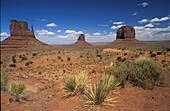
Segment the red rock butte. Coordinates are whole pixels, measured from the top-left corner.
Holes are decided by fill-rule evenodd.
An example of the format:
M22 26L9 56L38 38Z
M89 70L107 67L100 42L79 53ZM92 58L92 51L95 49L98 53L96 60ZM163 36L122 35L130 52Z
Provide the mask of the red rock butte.
M85 41L85 35L84 34L80 34L77 40L78 41L74 43L73 46L78 47L88 47L93 46L93 45Z
M135 30L132 26L128 25L124 26L121 26L117 31L116 40L111 43L111 45L142 45L145 44L141 42L136 39L135 38Z
M27 22L14 20L11 20L10 23L10 36L1 42L0 41L1 46L1 50L9 51L24 50L30 50L45 49L50 47L50 46L42 42L37 39L36 38L34 34L33 25L31 25L32 29L31 31L28 27L28 26Z

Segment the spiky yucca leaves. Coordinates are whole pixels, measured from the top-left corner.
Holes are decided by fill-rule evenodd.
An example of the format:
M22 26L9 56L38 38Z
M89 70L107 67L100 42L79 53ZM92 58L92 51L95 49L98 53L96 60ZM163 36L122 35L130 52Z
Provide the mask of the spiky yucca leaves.
M26 88L26 87L25 83L21 82L18 82L12 81L11 85L11 89L10 90L11 94L18 95L22 93Z
M64 88L69 91L72 92L74 91L76 86L76 82L75 78L71 76L68 76L64 78Z
M91 84L89 88L89 89L85 91L85 96L88 100L88 102L87 103L92 105L93 106L97 105L98 106L103 105L101 104L105 105L109 105L114 106L113 104L115 101L116 103L115 98L110 98L108 97L109 95L112 91L113 90L115 90L119 84L119 81L112 75L104 74L102 77L102 79L100 83L96 83L98 84L93 86L93 88Z
M90 78L89 74L83 71L75 77L67 76L65 80L64 78L64 88L71 92L71 93L68 94L63 97L64 98L66 98L70 96L75 96L78 92L83 93L87 84L89 80L89 76Z

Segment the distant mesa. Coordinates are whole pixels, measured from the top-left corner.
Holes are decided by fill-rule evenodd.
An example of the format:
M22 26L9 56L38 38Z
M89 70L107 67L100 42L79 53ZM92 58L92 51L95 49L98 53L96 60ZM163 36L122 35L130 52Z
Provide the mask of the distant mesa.
M36 38L34 34L33 25L31 25L32 29L31 31L28 27L28 26L27 22L23 21L11 20L10 23L10 37L7 38L1 42L1 50L13 51L18 50L33 50L49 48L49 45L45 44L46 43L41 42L37 39Z
M136 39L135 38L135 30L132 26L128 25L124 26L121 26L117 31L116 40L111 43L111 45L142 45L144 44Z
M74 43L73 46L80 47L84 47L93 46L93 45L85 41L85 35L84 34L80 34L77 40L78 41Z

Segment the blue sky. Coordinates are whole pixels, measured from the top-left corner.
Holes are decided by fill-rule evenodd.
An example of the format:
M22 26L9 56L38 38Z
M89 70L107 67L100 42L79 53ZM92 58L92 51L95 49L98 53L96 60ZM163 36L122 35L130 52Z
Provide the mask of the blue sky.
M136 30L136 38L139 40L170 40L170 1L168 0L1 0L1 40L3 40L10 35L9 24L10 20L13 19L25 21L28 23L29 28L31 28L31 24L33 24L36 37L40 40L48 44L70 44L76 42L77 38L81 33L85 34L87 42L111 42L115 40L116 36L116 30L122 25L132 25Z

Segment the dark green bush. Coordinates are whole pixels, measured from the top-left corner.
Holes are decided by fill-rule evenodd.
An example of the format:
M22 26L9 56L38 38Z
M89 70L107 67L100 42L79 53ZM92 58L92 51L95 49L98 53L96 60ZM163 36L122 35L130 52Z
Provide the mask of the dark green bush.
M10 64L9 67L16 67L16 64Z
M38 90L40 92L47 89L51 88L53 86L47 85L43 87L39 87Z
M1 91L5 91L4 92L8 90L7 86L8 76L8 72L4 70L2 70L1 73Z
M16 63L16 60L14 55L12 58L13 63Z
M72 59L69 57L68 56L67 61L70 61Z
M156 54L151 54L151 57L156 57Z
M59 57L58 55L58 59L61 59L60 55Z
M29 61L24 64L27 66L29 66L27 65L34 63L31 61Z
M21 61L26 60L27 60L27 57L25 56L24 55L21 59Z
M121 58L122 57L117 57L117 60L120 60Z
M0 65L1 64L4 62L0 61Z
M167 48L167 51L170 51L170 48Z
M157 52L157 55L161 55L163 53L161 52Z
M36 56L37 54L36 53L32 53L32 56Z

